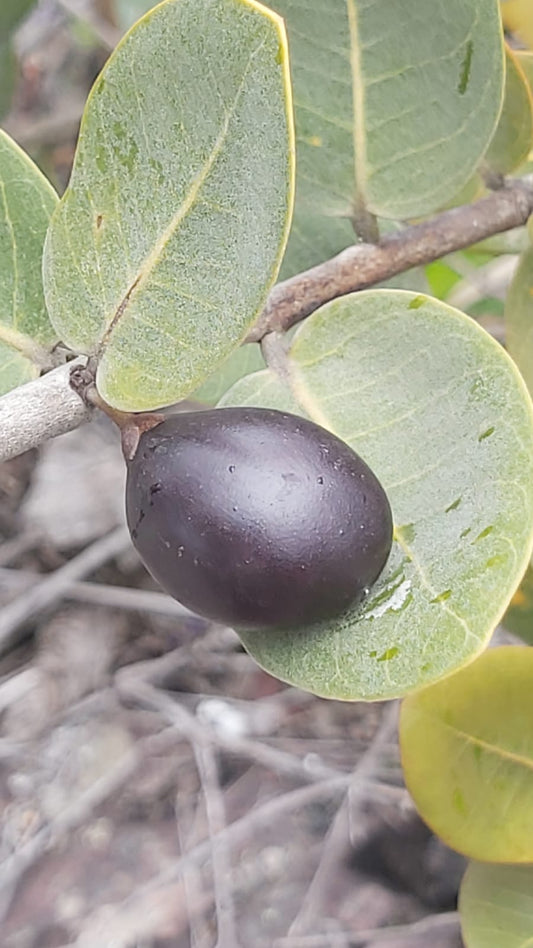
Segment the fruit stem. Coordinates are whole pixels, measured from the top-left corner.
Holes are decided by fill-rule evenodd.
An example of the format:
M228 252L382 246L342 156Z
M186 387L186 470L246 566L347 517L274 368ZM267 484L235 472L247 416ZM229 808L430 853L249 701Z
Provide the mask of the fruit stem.
M131 461L135 455L142 434L164 421L165 415L158 413L141 413L123 412L111 406L102 399L96 387L95 379L96 373L96 360L90 358L85 366L73 366L70 377L70 386L89 407L96 407L106 414L120 430L122 451L126 461Z

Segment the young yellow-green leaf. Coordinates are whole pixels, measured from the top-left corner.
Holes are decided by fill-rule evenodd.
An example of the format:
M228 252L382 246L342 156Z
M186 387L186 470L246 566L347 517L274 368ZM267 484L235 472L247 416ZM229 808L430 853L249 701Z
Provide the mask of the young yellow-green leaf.
M518 33L519 37L523 41L531 48L533 48L533 19L531 9L531 0L502 0L501 4L502 8L502 16L504 25L507 30Z
M526 647L507 646L486 651L479 659L456 674L406 699L402 707L400 722L400 742L405 782L420 814L436 834L454 849L472 858L483 861L517 863L533 862L533 650Z
M30 159L9 136L0 130L0 395L36 376L48 361L47 354L57 341L57 336L48 319L43 296L41 271L43 246L50 217L58 199L53 188Z
M531 393L533 394L533 249L531 245L523 254L508 291L505 303L505 320L507 349L518 366Z
M257 314L277 273L287 234L292 193L293 157L289 79L285 35L281 19L253 0L166 0L141 19L119 44L93 88L84 113L71 182L53 218L46 243L44 265L46 300L54 326L71 349L98 357L97 385L104 400L122 410L144 410L171 403L191 391L234 350Z
M285 277L322 261L355 241L351 220L359 201L379 217L403 219L428 213L451 201L474 172L493 135L502 102L504 60L498 0L379 0L328 0L273 0L272 6L286 18L294 88L297 141L297 196L292 232L282 272Z
M460 668L483 649L509 601L530 558L533 535L533 405L511 358L474 320L429 297L401 291L373 290L341 298L317 310L296 333L289 354L293 395L307 415L348 442L370 465L387 491L395 521L395 540L386 568L363 602L338 619L297 630L242 633L245 647L269 673L319 695L341 699L382 699L409 693ZM225 398L224 404L264 403L252 380L238 382ZM257 381L271 399L272 387L260 372Z
M461 276L449 263L444 260L439 260L427 265L425 269L429 284L431 294L441 300L445 300L456 284L460 282Z
M533 866L492 865L483 863L470 862L462 881L459 898L459 908L463 940L466 948L533 948Z
M498 125L485 157L485 162L490 169L501 174L508 174L517 169L526 160L533 145L533 99L528 80L520 62L511 49L506 46L506 74L504 102Z

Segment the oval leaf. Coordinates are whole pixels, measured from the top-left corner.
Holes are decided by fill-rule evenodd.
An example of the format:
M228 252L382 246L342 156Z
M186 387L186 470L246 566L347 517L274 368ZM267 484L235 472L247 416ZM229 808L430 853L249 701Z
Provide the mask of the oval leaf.
M461 885L459 900L459 908L463 940L466 948L530 948L533 944L533 866L503 866L472 862L467 869Z
M403 219L431 212L452 200L472 175L492 138L501 107L504 80L502 34L497 0L449 0L441 4L407 0L382 0L378 3L364 3L357 0L306 0L274 0L273 7L286 18L294 86L297 139L297 193L294 222L282 273L284 278L327 259L354 241L352 222L360 203L381 217Z
M475 662L451 677L406 699L402 707L400 722L400 741L405 781L422 818L449 846L474 859L496 862L533 862L533 702L531 698L533 675L533 649L510 646L489 650Z
M533 395L533 247L530 246L522 255L519 264L509 288L505 303L505 320L507 349L519 368L530 391Z
M31 160L7 134L0 130L0 395L37 376L49 361L48 353L57 341L57 336L48 319L43 296L41 270L44 241L51 214L58 201L55 191Z
M182 398L231 353L258 312L277 273L285 242L292 191L292 145L288 70L283 25L279 17L252 0L167 0L145 16L122 40L92 90L84 114L71 182L53 219L46 244L44 273L46 296L53 324L73 350L98 356L97 385L104 400L122 410L151 409Z
M343 699L381 699L405 694L446 675L472 659L484 647L513 594L531 554L533 522L533 418L530 398L512 361L495 341L468 317L435 300L403 291L373 290L338 299L313 314L295 336L289 353L293 396L307 415L348 442L374 470L388 493L395 521L395 543L387 566L365 600L339 620L289 632L248 632L240 635L251 654L269 673L321 696ZM281 405L279 391L261 374L236 384L223 400L224 404L261 404L293 410L294 401Z
M506 74L504 102L497 128L485 157L486 165L499 174L507 174L515 170L526 160L533 145L533 99L527 78L519 60L507 46L506 49Z

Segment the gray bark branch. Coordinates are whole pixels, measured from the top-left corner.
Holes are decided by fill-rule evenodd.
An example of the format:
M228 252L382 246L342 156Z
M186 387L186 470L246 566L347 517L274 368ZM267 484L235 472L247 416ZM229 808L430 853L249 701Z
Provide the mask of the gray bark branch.
M533 184L527 179L509 181L501 189L474 203L446 211L425 222L405 227L395 233L386 235L378 244L360 244L348 248L335 257L274 287L258 320L247 336L246 342L260 342L268 333L285 331L324 304L340 296L375 285L414 267L426 264L499 233L524 225L533 211ZM39 379L16 389L0 399L0 461L11 458L53 437L71 430L90 418L90 412L69 386L69 366L62 366Z
M424 265L502 232L524 225L533 211L533 185L525 179L511 181L499 190L476 202L446 211L425 222L406 227L383 237L379 244L359 244L348 248L328 261L276 285L271 292L261 315L247 336L246 342L258 342L269 332L286 330L326 303L345 294L370 287L417 266Z
M49 439L72 430L90 418L90 411L69 385L70 365L63 365L40 378L19 387L0 398L0 461L8 460L40 444Z

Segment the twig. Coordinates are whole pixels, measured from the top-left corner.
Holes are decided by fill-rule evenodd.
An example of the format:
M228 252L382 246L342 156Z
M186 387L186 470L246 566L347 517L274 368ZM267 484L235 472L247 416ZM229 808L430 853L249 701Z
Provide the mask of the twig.
M304 898L300 909L289 930L289 935L305 933L320 914L328 878L339 858L339 853L344 851L348 840L353 841L353 828L359 807L355 801L364 798L364 782L377 767L383 748L388 742L397 725L397 705L395 701L385 709L379 728L372 742L355 767L346 795L338 810L322 850L321 859Z
M3 543L0 547L0 567L4 567L24 553L34 548L41 538L39 533L28 530Z
M45 825L5 861L0 869L0 921L5 918L19 882L26 871L57 841L87 820L91 813L123 785L136 770L144 759L154 753L161 753L168 744L169 732L163 732L140 740L132 749L125 752L108 772L96 780L81 794L62 809L51 822Z
M510 182L500 190L474 203L446 211L421 224L414 225L384 236L378 245L362 244L350 247L332 259L279 284L271 291L264 310L247 337L246 342L258 342L269 332L286 330L325 303L345 294L369 287L416 266L423 265L478 242L488 237L525 224L533 211L533 186L525 179Z
M137 699L160 711L190 743L193 751L204 795L210 846L218 929L217 948L238 948L235 925L234 908L230 885L231 871L229 853L224 833L225 825L224 803L218 782L216 762L212 747L217 741L216 732L203 725L186 709L172 698L157 689L151 682L158 681L167 673L169 664L167 656L150 662L142 663L141 668L126 668L117 673L116 679L119 694Z
M499 233L524 225L533 211L533 185L525 178L508 182L499 190L475 203L448 210L423 223L407 227L386 236L377 244L361 244L350 247L332 259L279 284L271 291L264 309L245 341L258 342L270 332L285 331L327 302L350 292L369 287L414 267L425 264ZM36 381L21 387L0 399L0 429L4 433L0 445L0 462L38 445L49 438L73 429L88 418L87 410L69 387L66 366Z
M280 332L269 332L261 339L261 348L263 357L267 365L278 377L282 382L290 386L290 365L284 341L284 334Z
M470 306L487 297L495 297L504 300L510 283L518 266L519 258L517 254L511 255L507 254L498 257L482 267L473 267L463 270L461 281L452 290L447 298L448 304L463 310Z
M0 399L0 460L6 460L32 448L49 439L74 429L90 418L90 411L69 385L70 365L64 365L50 372L41 378L15 389Z
M344 792L352 776L345 775L291 791L275 797L245 814L244 816L230 824L213 838L218 839L223 836L227 845L235 848L244 845L251 839L256 840L259 833L272 827L283 814L311 805L322 799L328 799ZM135 903L140 898L170 883L194 866L201 865L210 855L211 844L209 840L205 840L193 849L186 853L143 886L140 886L116 908L120 913L131 903Z
M0 685L0 714L13 703L18 701L23 698L39 684L40 678L39 672L35 668L30 666L3 681Z
M204 795L209 836L211 847L211 862L217 921L217 939L216 948L239 948L236 931L235 914L231 886L231 862L228 845L224 832L226 825L224 803L218 780L216 758L209 741L198 742L194 739L191 743Z
M5 606L0 615L0 654L4 653L24 637L23 625L35 614L49 607L63 596L64 590L68 588L72 582L93 571L101 565L127 548L129 542L129 534L123 526L97 541L52 574L47 576L35 584L31 590Z
M135 700L163 714L167 721L174 723L180 735L190 741L197 760L199 771L206 795L206 806L214 805L218 813L209 815L210 840L219 926L218 948L234 948L236 941L231 896L224 878L229 874L229 857L220 853L218 848L222 839L227 846L235 824L225 830L214 831L213 823L221 819L219 808L223 806L221 798L215 803L213 786L214 772L207 773L204 769L206 759L201 757L202 750L213 744L236 753L250 751L253 759L258 758L255 742L232 738L226 738L218 731L203 724L174 698L159 689L172 667L172 655L167 655L162 658L143 663L140 668L120 669L115 678L119 694L126 700ZM342 774L317 781L316 786L346 786L362 798L375 797L382 786L378 782L367 779L373 768L396 723L396 708L395 704L386 710L377 735L369 749L359 762L354 772L346 775ZM407 793L399 788L390 788L395 801L407 799ZM183 872L189 864L187 860L195 854L194 849L183 856L180 862ZM296 790L296 798L303 806L308 795L301 797ZM316 877L316 885L323 884L320 869ZM215 767L212 752L209 767ZM280 752L276 752L276 763L279 763ZM253 819L254 810L248 818ZM289 792L289 801L294 798Z
M205 897L206 893L200 866L191 866L182 877L182 883L188 923L190 948L207 948L202 945L202 937L206 927L204 918L199 920L197 907L201 900L200 892ZM203 837L204 820L200 805L197 805L193 819L191 814L190 799L187 805L180 807L181 801L179 792L175 802L176 824L180 853L184 854L200 842ZM212 947L212 938L210 938L208 948Z
M183 657L180 650L152 660L123 668L116 673L115 682L119 694L124 700L139 703L164 715L166 719L176 725L187 739L201 742L207 739L229 753L251 760L265 767L294 779L305 780L306 783L348 777L353 780L354 773L346 774L319 761L308 762L294 755L249 738L228 735L200 721L177 700L160 689L164 687L164 680L183 665ZM388 785L376 779L363 780L367 794L404 806L410 799L404 788Z
M153 613L184 618L192 618L205 625L209 624L166 594L154 591L83 581L73 581L62 592L62 599L95 604L116 609ZM27 589L33 587L40 574L25 570L0 567L0 585L17 589ZM0 547L0 563L2 551Z
M290 936L278 938L274 943L274 948L331 948L349 946L349 948L366 948L372 944L379 946L384 945L401 937L417 939L422 936L426 937L439 932L449 932L453 933L459 931L459 914L454 912L436 914L407 925L396 925L378 929L369 929L356 932L329 933L325 935L314 934L301 936Z

